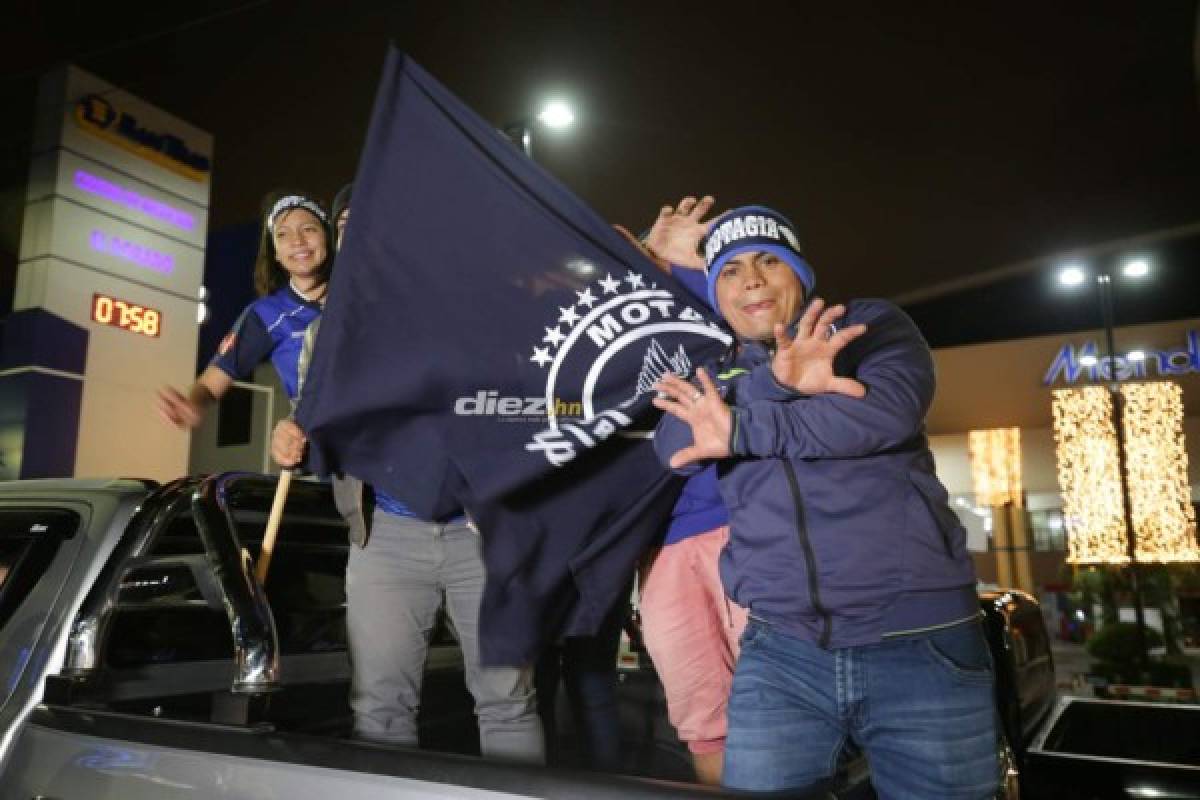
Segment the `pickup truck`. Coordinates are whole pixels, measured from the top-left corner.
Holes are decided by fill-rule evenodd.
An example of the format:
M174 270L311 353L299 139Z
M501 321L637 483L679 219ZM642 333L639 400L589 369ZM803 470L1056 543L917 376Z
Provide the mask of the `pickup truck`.
M1135 702L1066 697L1061 700L1026 752L1025 781L1039 788L1040 796L1071 800L1100 800L1134 798L1170 798L1174 800L1200 800L1200 705Z
M289 798L614 798L721 797L733 795L683 782L687 760L666 722L664 702L651 666L642 659L623 671L620 691L629 776L496 763L478 759L474 721L453 637L443 630L431 647L420 722L421 749L386 746L350 739L343 575L347 554L346 531L324 484L294 482L266 586L254 579L251 559L260 544L276 482L268 475L226 474L170 482L54 480L0 483L0 798ZM1018 768L1040 723L1054 705L1053 666L1044 625L1033 599L1015 592L988 592L980 597L997 666L999 708L1007 742L999 742L1006 797L1016 797ZM849 758L835 782L803 795L814 798L873 798L864 758Z

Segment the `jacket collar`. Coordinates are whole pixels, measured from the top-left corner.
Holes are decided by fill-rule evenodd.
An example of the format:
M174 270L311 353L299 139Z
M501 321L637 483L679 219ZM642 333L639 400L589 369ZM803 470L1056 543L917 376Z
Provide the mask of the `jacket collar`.
M774 342L765 342L760 340L743 338L737 335L736 339L737 355L737 361L746 361L757 364L770 359L774 353ZM800 319L812 303L811 299L804 304L788 327L789 336L794 336Z

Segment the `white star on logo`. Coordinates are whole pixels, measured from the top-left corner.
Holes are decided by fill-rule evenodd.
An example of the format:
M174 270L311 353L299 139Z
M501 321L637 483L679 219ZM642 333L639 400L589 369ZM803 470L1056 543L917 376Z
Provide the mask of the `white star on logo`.
M572 326L582 318L575 309L574 306L564 308L560 307L560 313L559 321Z
M625 277L624 280L630 284L631 289L636 289L644 287L644 278L639 274L629 271Z
M554 359L549 353L549 348L543 348L535 346L533 355L532 355L530 360L534 362L540 367L544 367Z
M577 303L584 305L590 309L597 301L597 300L592 293L590 287L581 292L576 292L579 299Z
M616 279L612 278L611 274L606 274L605 278L598 281L603 289L605 294L616 294L620 286L620 281Z
M545 328L546 334L542 339L556 348L566 337L557 326L553 328Z

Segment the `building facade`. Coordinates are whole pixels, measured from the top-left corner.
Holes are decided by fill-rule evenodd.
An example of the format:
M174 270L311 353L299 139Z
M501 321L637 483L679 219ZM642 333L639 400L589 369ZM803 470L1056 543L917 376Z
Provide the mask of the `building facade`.
M1060 593L1070 588L1076 570L1089 568L1067 563L1068 520L1064 518L1053 425L1052 392L1057 389L1108 385L1103 331L1096 330L934 350L939 387L928 418L928 430L940 477L950 492L952 505L965 525L980 581L990 584L1018 582L1020 575L1014 566L1006 574L1002 559L1021 554L1004 551L1004 545L1027 549L1030 588L1053 613ZM1116 328L1115 348L1118 353L1142 352L1140 361L1117 357L1110 370L1117 381L1171 381L1182 389L1188 484L1193 504L1200 496L1200 318ZM973 479L968 442L970 431L1012 427L1020 430L1021 521L1024 531L1015 542L1000 541L1001 512L979 501ZM1156 625L1156 611L1148 614L1149 624Z

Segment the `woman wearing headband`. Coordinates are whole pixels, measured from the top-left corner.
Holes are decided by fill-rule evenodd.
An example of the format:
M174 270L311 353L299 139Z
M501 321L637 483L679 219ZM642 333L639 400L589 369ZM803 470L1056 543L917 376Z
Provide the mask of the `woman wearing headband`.
M158 394L158 410L164 419L180 428L195 428L200 424L207 409L227 392L236 380L248 378L256 367L269 358L276 369L290 399L294 400L298 393L299 362L304 330L319 316L328 286L331 258L328 214L320 203L307 194L277 192L269 195L264 206L264 221L254 273L255 287L260 297L248 306L222 341L214 358L185 395L172 387L164 387Z

